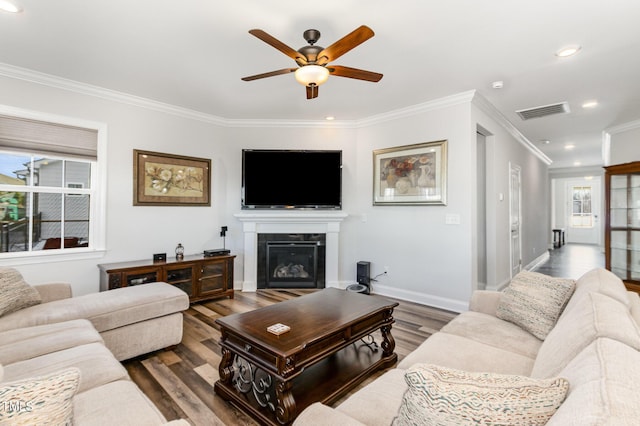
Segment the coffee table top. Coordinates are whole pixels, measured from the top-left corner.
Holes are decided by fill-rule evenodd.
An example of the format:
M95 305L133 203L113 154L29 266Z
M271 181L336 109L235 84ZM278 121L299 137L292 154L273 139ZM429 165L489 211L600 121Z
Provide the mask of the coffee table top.
M244 313L233 314L216 320L226 330L242 335L244 339L254 342L280 356L286 357L298 352L314 342L321 340L331 334L347 328L363 318L396 307L398 303L373 295L366 295L333 288L326 289ZM275 335L267 331L267 327L278 323L284 324L292 328L287 333Z

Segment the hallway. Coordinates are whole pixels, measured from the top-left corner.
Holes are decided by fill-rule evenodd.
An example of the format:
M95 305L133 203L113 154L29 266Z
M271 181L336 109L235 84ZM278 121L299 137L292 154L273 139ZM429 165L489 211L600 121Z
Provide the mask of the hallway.
M585 273L594 268L599 267L605 268L605 256L603 251L596 245L579 244L567 244L559 248L550 250L550 258L545 262L539 265L534 271L556 277L561 277L577 279Z

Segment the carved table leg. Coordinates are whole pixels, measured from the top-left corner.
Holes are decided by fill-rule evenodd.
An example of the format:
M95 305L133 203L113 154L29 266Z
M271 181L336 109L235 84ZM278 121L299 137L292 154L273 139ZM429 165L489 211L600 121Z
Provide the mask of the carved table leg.
M277 401L276 418L280 424L288 424L296 413L296 404L291 391L292 387L292 382L281 382L279 381L276 386L276 397Z
M228 349L224 347L221 348L222 357L221 361L219 365L219 373L220 381L225 384L230 386L234 374L233 361L233 353Z
M391 325L386 325L381 327L381 331L383 340L381 346L383 350L383 357L389 357L393 355L395 347L395 341L391 333Z

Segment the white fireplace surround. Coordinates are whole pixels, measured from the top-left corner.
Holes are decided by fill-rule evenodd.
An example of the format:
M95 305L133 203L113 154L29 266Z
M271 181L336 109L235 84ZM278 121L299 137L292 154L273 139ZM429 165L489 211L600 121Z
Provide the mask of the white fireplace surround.
M270 211L251 211L234 214L237 219L243 223L244 243L244 280L242 286L242 291L256 292L257 288L257 248L258 234L269 233L293 233L326 234L326 269L325 273L326 287L339 287L338 271L339 251L339 240L340 224L348 215L342 212L330 211L282 211L278 212Z

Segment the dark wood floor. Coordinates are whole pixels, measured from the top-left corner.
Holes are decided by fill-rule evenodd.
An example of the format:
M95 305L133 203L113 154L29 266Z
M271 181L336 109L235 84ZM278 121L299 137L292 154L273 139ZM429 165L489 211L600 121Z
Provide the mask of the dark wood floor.
M546 262L538 266L535 271L551 276L577 279L585 273L594 268L599 267L605 268L605 256L603 251L597 245L577 244L566 244L559 248L550 250L550 257Z
M305 294L311 290L260 290L255 293L236 292L234 299L222 299L193 304L184 314L184 335L181 344L171 350L161 351L123 362L133 380L169 420L180 418L188 419L193 425L256 425L254 421L214 394L213 385L218 379L218 366L220 361L219 330L214 322L216 318L238 312L245 312ZM391 331L396 343L396 352L400 360L413 350L428 337L450 321L457 314L405 301L399 301L399 305L394 311L395 322ZM364 386L383 372L379 372L359 385Z

